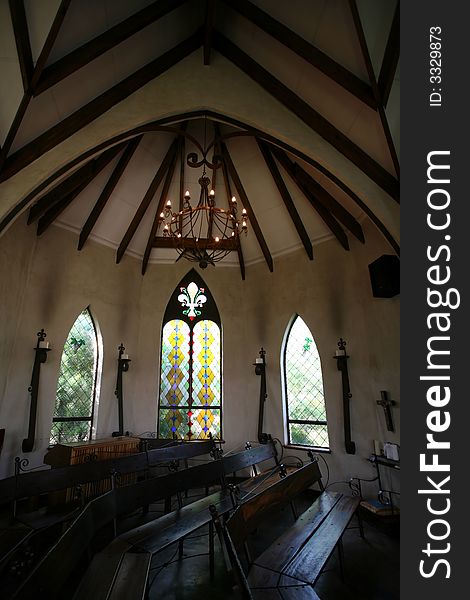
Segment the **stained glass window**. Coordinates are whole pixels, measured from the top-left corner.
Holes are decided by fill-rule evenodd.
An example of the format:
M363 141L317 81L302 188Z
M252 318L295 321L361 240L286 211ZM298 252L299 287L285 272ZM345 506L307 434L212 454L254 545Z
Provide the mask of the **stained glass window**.
M329 441L320 356L312 334L306 324L300 316L296 316L289 330L284 348L283 374L284 378L287 421L287 435L289 444L329 449Z
M203 281L195 271L191 270L178 286L171 298L165 314L162 332L158 424L158 434L159 438L198 439L208 439L210 434L216 439L221 439L221 339L220 320L215 303Z
M91 439L93 421L96 397L96 385L98 366L98 346L97 333L89 310L85 309L78 317L72 327L67 337L62 354L57 387L56 398L50 441L51 444L83 441L87 441Z

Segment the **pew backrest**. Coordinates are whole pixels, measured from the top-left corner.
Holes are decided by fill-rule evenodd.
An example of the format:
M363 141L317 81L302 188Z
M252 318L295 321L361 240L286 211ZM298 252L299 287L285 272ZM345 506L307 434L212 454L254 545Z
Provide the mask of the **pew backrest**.
M311 462L277 481L266 489L247 500L236 509L228 520L226 526L236 550L240 550L249 535L257 528L259 524L288 504L303 491L315 483L319 483L321 489L321 474L317 462Z

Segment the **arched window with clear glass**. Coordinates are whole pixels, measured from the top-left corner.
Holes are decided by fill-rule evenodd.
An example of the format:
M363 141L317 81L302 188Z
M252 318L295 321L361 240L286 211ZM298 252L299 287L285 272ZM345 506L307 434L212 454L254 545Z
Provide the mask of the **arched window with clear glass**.
M203 280L195 270L191 270L176 288L170 299L164 316L161 343L160 380L158 414L158 438L197 439L208 439L211 433L215 439L221 439L222 434L221 415L222 408L221 395L221 332L220 319L216 304Z
M73 325L67 337L62 354L58 380L54 413L50 440L50 444L87 441L91 439L94 419L96 415L98 366L100 360L97 330L88 307L80 313Z
M312 334L308 327L301 317L296 315L288 327L283 347L282 368L284 387L285 406L287 437L288 444L325 449L329 449L329 441L321 364L319 353Z

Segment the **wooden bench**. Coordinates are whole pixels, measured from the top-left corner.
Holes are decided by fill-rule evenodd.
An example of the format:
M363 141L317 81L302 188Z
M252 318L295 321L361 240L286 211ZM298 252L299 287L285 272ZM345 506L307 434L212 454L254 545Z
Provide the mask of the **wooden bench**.
M144 582L139 579L140 575L136 572L132 578L122 578L120 573L125 564L124 559L127 552L137 553L144 557L152 556L176 542L180 542L180 558L183 550L181 543L184 538L205 525L209 524L209 568L212 576L214 567L213 524L209 507L214 504L221 515L233 510L240 498L253 493L256 487L263 488L267 486L274 476L278 481L281 468L278 462L275 444L270 439L267 444L252 448L248 446L245 451L224 457L213 468L221 483L221 489L189 504L120 535L102 553L98 553L94 558L74 597L76 600L89 598L91 593L97 600L119 598L123 595L127 598L139 598L139 593L135 594L133 590L141 590ZM265 473L258 473L236 487L227 483L227 477L250 467L256 468L267 460L274 460L276 475L271 468Z
M177 442L166 440L169 445L134 454L101 461L93 461L81 464L49 469L19 472L14 476L0 481L0 505L12 504L11 525L0 530L0 571L10 561L12 556L34 535L56 525L69 522L77 516L84 504L78 493L76 502L51 508L46 506L36 510L19 511L18 505L19 501L49 495L61 490L80 487L91 482L101 482L106 479L110 480L111 488L118 484L119 475L135 474L144 478L152 478L157 467L170 465L176 469L181 460L186 465L189 459L207 455L214 452L215 444L212 440L188 442Z
M214 511L216 525L223 540L241 591L243 598L256 600L281 599L309 600L318 598L313 588L325 565L337 546L342 569L343 555L341 538L359 504L359 498L346 496L340 493L323 491L311 506L298 518L294 524L278 538L259 556L253 562L249 555L245 558L241 552L245 550L248 538L263 522L314 482L322 483L317 463L312 463L273 485L247 501L236 509L223 527ZM247 564L248 568L244 569L242 564Z
M78 597L108 598L110 593L119 595L117 590L126 586L133 594L146 586L146 572L149 556L172 543L181 539L204 524L212 522L208 507L215 502L226 512L233 509L235 500L233 489L227 485L225 478L229 474L277 457L275 446L271 443L223 458L115 489L89 502L69 528L35 568L17 592L16 598L26 598L36 590L49 598L60 597L60 590L91 546L96 533L115 519L162 499L196 487L205 488L216 483L221 489L208 497L172 512L120 536L94 558L77 593ZM139 562L141 569L128 570L129 562ZM126 557L128 553L141 555L130 559ZM212 548L210 553L212 562L214 553ZM134 580L138 573L139 581Z

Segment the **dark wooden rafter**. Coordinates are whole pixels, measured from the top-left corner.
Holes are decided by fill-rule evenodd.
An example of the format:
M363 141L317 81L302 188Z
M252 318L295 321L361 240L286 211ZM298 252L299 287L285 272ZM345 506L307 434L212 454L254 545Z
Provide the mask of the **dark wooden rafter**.
M313 260L313 248L310 239L299 214L272 155L266 142L264 142L257 138L257 142L267 166L282 198L304 247L310 260Z
M41 197L30 209L28 217L28 224L32 223L38 219L46 212L81 185L83 181L93 177L96 173L96 159L92 159L85 164Z
M152 224L142 262L142 275L145 274L152 249L154 240L159 226L159 221L160 215L164 208L168 195L169 190L174 173L178 156L181 150L182 138L179 138L178 145L172 155L165 178L163 186L160 194L160 198L158 204Z
M275 19L248 0L223 0L230 6L279 42L330 78L339 85L372 108L376 109L376 103L370 86L316 47Z
M399 185L397 179L335 127L315 110L234 44L214 29L213 36L213 46L236 65L281 103L346 157L392 197L398 200L399 192Z
M333 216L347 228L362 244L365 240L362 228L358 221L326 190L308 173L297 163L293 162L293 174L312 193L325 208L331 212Z
M227 199L228 206L230 209L231 199L233 195L231 188L230 179L225 161L222 161L221 169L225 187ZM238 236L236 239L236 248L238 256L239 263L242 280L244 281L246 276L245 269L244 259L240 239ZM214 127L215 137L218 138L220 137L220 131L218 125L214 121ZM216 152L220 157L221 153L220 144L216 142L215 149Z
M93 167L93 161L91 160L81 167L59 184L47 192L30 208L28 218L28 225L32 223L38 219L53 206L67 196L81 184L81 182L94 172Z
M225 164L236 189L239 197L243 205L247 212L249 223L255 234L267 264L270 271L273 272L273 260L255 215L232 160L225 143L221 142L220 147Z
M80 233L78 245L78 250L81 250L86 242L92 230L114 190L126 168L141 140L143 136L137 136L130 141L118 162L99 197L95 205L89 215Z
M41 235L63 211L88 185L96 176L100 172L122 151L125 144L119 144L102 153L98 158L91 160L91 168L87 176L82 178L81 183L59 201L54 203L41 217L38 222L37 235Z
M45 91L74 72L149 25L161 18L187 1L188 0L158 0L129 17L100 35L79 47L44 69L43 73L33 90L35 96Z
M311 195L315 197L318 201L362 243L365 241L362 228L358 221L325 189L308 173L297 163L291 160L284 151L277 147L273 147L273 152L283 167L295 181L302 182L302 185L310 191Z
M294 164L283 151L279 151L277 148L273 148L274 154L284 168L310 203L345 250L349 250L349 242L347 236L335 218L331 213L318 199L309 188L304 180L299 177L295 170Z
M169 148L159 168L145 194L125 234L117 251L116 263L119 263L138 227L158 188L162 180L166 173L175 153L177 152L178 146L178 138L175 138Z
M400 246L382 222L368 205L342 180L315 159L294 147L279 140L267 133L253 127L249 127L243 122L228 116L213 111L203 110L197 110L160 119L137 127L129 131L121 133L89 149L62 166L50 176L37 185L34 189L15 205L0 221L0 232L4 230L21 211L26 207L44 190L55 183L58 179L85 160L113 145L132 136L148 132L161 131L168 132L168 125L173 125L184 120L206 117L232 126L244 130L246 134L250 134L266 141L271 145L281 148L315 168L320 173L327 177L331 182L349 196L354 203L358 205L371 220L393 249L396 254L400 256Z
M25 93L29 88L34 68L29 35L27 21L24 4L24 0L9 0L9 6L13 27L23 85Z
M176 64L199 47L201 42L201 33L197 32L155 60L146 65L73 113L13 154L5 161L3 170L0 174L0 182L7 179L85 126L100 116L115 105L129 96L141 87Z
M389 151L395 170L397 176L399 177L400 173L400 166L398 157L390 130L382 99L379 90L366 39L357 5L356 0L349 0L352 15L359 41L363 58L366 66L370 82L376 103L378 112Z
M204 32L203 53L204 65L210 65L210 59L212 40L212 34L214 18L215 0L205 0L205 13Z
M24 94L4 142L3 147L0 153L0 169L1 169L7 157L28 107L32 97L32 89L39 78L46 63L58 35L69 6L72 0L62 0L60 4L44 45L39 56L33 71L28 89Z
M400 2L398 0L397 3L391 28L387 42L378 81L378 87L383 106L387 106L388 100L396 71L400 54Z

